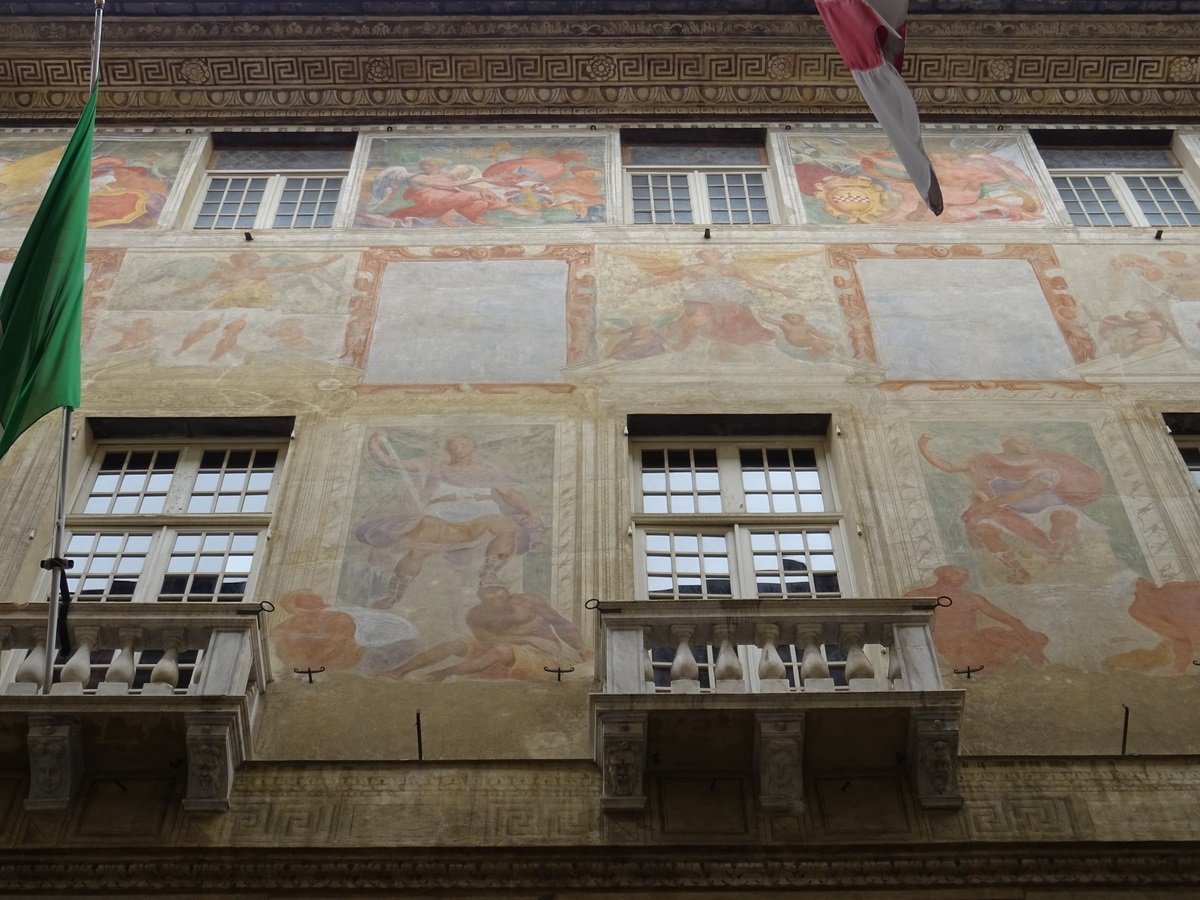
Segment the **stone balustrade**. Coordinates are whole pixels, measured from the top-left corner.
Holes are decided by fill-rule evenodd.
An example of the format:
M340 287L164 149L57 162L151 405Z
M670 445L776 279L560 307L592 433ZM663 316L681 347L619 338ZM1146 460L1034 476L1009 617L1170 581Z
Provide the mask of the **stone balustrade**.
M235 770L249 755L263 686L270 680L269 651L257 604L194 604L72 603L67 623L72 653L59 669L48 693L44 691L47 604L24 605L0 604L0 648L7 658L0 670L6 681L0 688L0 716L23 716L27 720L31 778L27 809L65 808L83 772L82 724L88 721L143 715L150 724L180 720L188 766L188 787L184 808L208 810L227 808ZM135 654L158 651L148 678L136 676ZM180 657L196 660L189 677L181 671Z
M613 694L653 693L656 688L650 668L649 648L669 646L676 649L670 682L671 693L691 693L700 691L694 648L712 644L717 650L712 689L719 693L831 692L838 689L820 647L833 644L845 651L845 691L943 690L930 630L935 601L906 598L809 602L643 602L624 604L599 604L603 636L604 693ZM789 680L777 647L787 644L804 651L797 678ZM736 649L749 644L760 649L756 678L750 678ZM887 663L881 666L872 661L871 655ZM866 649L873 646L878 651L868 656Z
M838 726L817 729L822 736L843 733L848 722L857 734L878 734L877 759L906 760L919 802L929 808L959 806L956 758L964 692L945 689L931 631L936 602L933 598L844 599L832 601L648 601L599 604L602 687L591 699L594 748L603 775L602 806L609 811L645 809L644 774L647 759L666 755L653 741L669 744L682 715L722 730L737 721L753 721L754 773L762 808L773 811L793 810L803 805L803 764L807 722L838 722ZM668 677L656 676L651 650L672 655ZM840 650L832 666L822 647ZM712 660L702 669L696 657Z

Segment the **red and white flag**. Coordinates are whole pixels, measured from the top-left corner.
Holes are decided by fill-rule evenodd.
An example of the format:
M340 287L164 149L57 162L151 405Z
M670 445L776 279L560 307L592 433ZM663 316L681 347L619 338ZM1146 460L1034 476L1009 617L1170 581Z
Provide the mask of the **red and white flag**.
M908 0L816 0L816 7L842 58L850 70L868 105L889 138L921 197L937 216L944 210L940 187L921 140L918 113L913 97L899 73L903 59Z

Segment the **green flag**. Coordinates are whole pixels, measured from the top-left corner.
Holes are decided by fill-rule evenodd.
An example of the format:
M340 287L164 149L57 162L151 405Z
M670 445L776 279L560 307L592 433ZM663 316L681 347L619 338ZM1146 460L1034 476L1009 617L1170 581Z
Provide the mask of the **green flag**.
M49 411L59 407L77 408L81 398L81 332L87 222L93 136L98 92L94 89L20 249L0 295L0 458L23 432Z

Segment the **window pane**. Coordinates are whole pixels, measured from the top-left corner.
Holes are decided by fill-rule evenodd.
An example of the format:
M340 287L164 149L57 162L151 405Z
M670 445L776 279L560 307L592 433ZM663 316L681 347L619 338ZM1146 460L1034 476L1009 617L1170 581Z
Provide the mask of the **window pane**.
M68 543L67 557L74 564L67 572L68 588L74 600L89 601L127 601L132 599L139 575L143 572L150 541L150 535L133 535L118 533L74 534Z
M769 220L765 204L751 204L749 196L765 196L765 192L762 174L757 172L711 172L706 174L706 180L710 210L714 224L768 224Z
M730 565L725 537L718 535L681 534L672 532L658 532L645 534L647 589L649 597L677 598L723 596L731 596Z

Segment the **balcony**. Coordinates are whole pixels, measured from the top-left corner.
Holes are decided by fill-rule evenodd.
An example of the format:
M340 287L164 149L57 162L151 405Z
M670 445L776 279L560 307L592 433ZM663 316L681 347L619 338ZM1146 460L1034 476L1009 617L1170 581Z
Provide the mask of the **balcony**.
M590 696L595 756L603 774L602 806L610 812L645 809L647 759L673 760L682 765L704 753L720 767L752 768L761 809L780 812L803 808L804 766L859 765L864 767L906 764L917 799L924 808L956 808L962 804L957 785L957 751L964 692L944 688L930 631L936 600L905 598L782 603L777 601L691 602L657 601L601 604L603 693ZM651 657L670 659L657 666Z
M145 766L187 758L187 791L183 804L189 810L227 810L235 769L250 756L261 691L270 677L268 647L257 604L80 603L71 604L68 628L73 655L55 669L56 676L48 694L43 693L47 605L0 604L0 704L0 727L4 732L25 734L31 773L26 809L64 809L69 802L86 766ZM134 663L154 650L152 670Z

